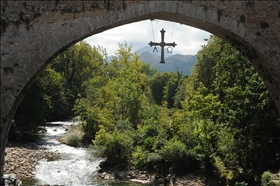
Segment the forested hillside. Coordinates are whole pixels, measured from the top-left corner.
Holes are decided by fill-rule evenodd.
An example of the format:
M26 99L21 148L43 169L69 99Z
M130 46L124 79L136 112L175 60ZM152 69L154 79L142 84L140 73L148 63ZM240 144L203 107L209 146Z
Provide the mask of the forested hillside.
M139 54L140 58L142 61L151 65L151 68L155 68L159 71L157 72L172 72L176 73L176 71L180 71L182 74L186 75L190 75L191 73L191 71L197 59L197 56L195 55L183 55L179 54L171 55L165 55L165 62L167 63L163 64L159 63L160 61L160 56L157 55L148 51L144 51ZM141 51L137 52L138 53ZM164 53L167 54L169 53Z
M99 47L92 47L85 42L81 42L71 47L52 61L44 72L39 76L17 111L12 129L13 134L30 131L47 120L61 120L68 117L79 116L82 122L79 126L83 133L82 144L92 144L100 156L105 157L107 165L120 169L133 165L139 169L166 175L171 174L181 175L190 172L197 171L217 176L226 185L255 185L265 184L261 177L265 171L278 171L280 167L280 137L280 124L278 112L262 81L253 68L249 61L239 52L217 37L211 36L207 44L198 53L194 69L191 75L184 75L180 71L161 73L142 61L137 54L132 54L132 47L121 43L115 55L109 63L105 50Z

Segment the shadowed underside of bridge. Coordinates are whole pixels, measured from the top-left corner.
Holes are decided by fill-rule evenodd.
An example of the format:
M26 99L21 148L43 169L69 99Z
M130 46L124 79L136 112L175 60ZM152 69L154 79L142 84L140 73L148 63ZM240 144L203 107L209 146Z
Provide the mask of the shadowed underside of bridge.
M193 0L177 1L147 1L129 0L115 1L111 0L97 1L71 1L57 0L55 1L1 1L1 124L0 128L1 136L1 146L0 175L2 179L4 160L4 152L11 121L18 106L36 77L46 66L49 61L69 46L87 37L118 26L146 19L163 19L189 25L210 32L229 42L249 59L262 78L280 112L280 2L276 1L197 1ZM103 43L95 43L101 45Z

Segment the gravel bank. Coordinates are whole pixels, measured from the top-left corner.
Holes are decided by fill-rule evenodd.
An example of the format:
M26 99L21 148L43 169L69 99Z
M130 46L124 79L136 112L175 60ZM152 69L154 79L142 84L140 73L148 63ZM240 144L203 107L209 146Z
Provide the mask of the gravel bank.
M107 166L105 162L100 163L99 177L102 179L109 180L115 180L130 181L148 185L169 186L220 186L224 185L218 182L220 181L213 179L215 178L209 178L205 175L202 175L198 173L191 173L181 176L174 175L170 174L163 176L165 175L154 174L156 173L150 173L146 171L142 171L138 170L133 167L129 167L127 170L123 170L113 169L108 166Z
M46 150L37 148L34 144L9 143L5 151L5 157L4 174L13 174L17 175L17 177L21 179L30 178L34 177L33 171L35 170L35 167L39 160L51 157L55 155L55 153L47 151Z

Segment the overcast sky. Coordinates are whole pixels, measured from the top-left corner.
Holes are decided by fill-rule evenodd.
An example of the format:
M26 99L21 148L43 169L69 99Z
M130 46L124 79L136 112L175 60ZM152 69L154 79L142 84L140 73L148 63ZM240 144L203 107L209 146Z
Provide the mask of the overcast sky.
M132 45L134 51L149 45L147 44L151 41L156 42L161 42L161 35L160 31L162 28L166 31L165 34L165 42L174 42L178 45L173 49L173 54L184 54L182 55L190 54L195 55L201 49L201 45L207 44L204 39L208 39L210 37L210 33L189 26L167 21L161 20L156 20L151 22L149 19L144 21L136 22L111 29L87 38L83 40L92 45L99 45L106 49L109 56L114 55L118 48L118 44L126 42L128 45Z

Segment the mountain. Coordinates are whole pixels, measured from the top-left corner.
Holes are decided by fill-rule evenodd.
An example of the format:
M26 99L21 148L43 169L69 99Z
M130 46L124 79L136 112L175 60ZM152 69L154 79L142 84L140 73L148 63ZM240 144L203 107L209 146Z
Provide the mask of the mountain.
M164 50L165 54L165 64L161 64L160 62L160 58L161 52L160 47L156 47L158 52L154 51L154 47L152 47L146 46L136 51L136 52L140 57L141 60L147 63L151 64L151 68L155 68L160 72L175 72L179 70L184 74L189 75L191 74L191 70L193 67L197 59L197 55L184 55L178 54L172 55L172 53L167 53L166 49ZM110 56L109 55L108 60L109 62L113 57L114 56Z
M153 66L157 64L158 62L159 64L160 58L160 57L147 51L143 52L143 53L139 55L141 60L150 64L152 65L150 66Z
M161 55L161 47L157 46L155 50L155 47L153 46L154 47L146 46L136 51L137 54L140 55L143 53L148 51L150 53L160 57ZM172 56L172 53L167 53L167 52L166 48L164 51L164 55L165 57L169 57Z
M161 64L160 61L160 50L158 55L154 53L153 54L153 49L149 49L153 47L144 47L140 49L135 52L139 54L141 60L147 63L151 64L151 68L155 68L160 72L175 72L179 70L184 74L190 75L191 74L191 70L197 59L197 55L184 55L178 54L172 55L171 56L169 52L169 57L165 58L165 64Z

